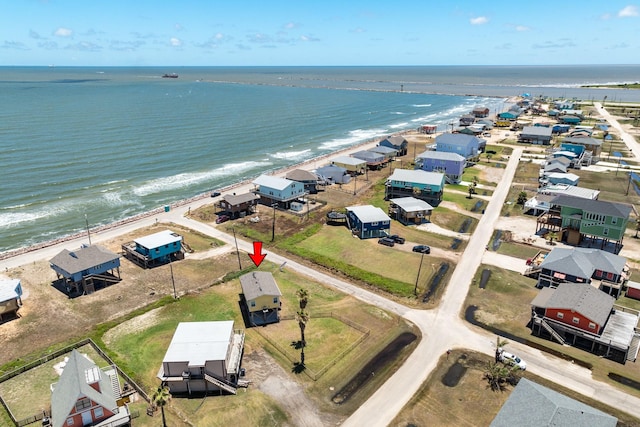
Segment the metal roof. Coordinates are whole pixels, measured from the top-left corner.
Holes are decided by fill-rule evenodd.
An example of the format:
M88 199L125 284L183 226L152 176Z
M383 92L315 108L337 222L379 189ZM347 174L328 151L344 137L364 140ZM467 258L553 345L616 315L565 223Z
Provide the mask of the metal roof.
M254 185L262 186L278 190L283 190L290 186L294 182L288 179L266 175L261 175L253 181Z
M490 425L490 427L542 427L546 426L567 427L615 427L617 423L617 418L603 412L536 383L525 378L521 378L505 403Z
M19 279L0 280L0 303L16 298L20 298L22 294L21 283Z
M187 362L190 367L204 366L207 361L225 361L229 345L231 344L234 327L234 320L228 321L184 322L179 323L174 334L163 360L163 363L180 362Z
M624 257L605 251L593 248L554 248L545 258L540 267L574 276L590 278L595 270L620 274L626 264L626 260Z
M119 258L120 256L99 245L92 245L72 252L65 249L51 259L50 263L57 266L68 273L73 274L86 270L101 264L107 263Z
M165 230L146 236L134 240L135 243L140 246L149 249L158 248L162 246L182 241L182 236L170 230Z
M353 158L355 157L344 156L340 156L333 159L332 158L332 163L335 163L348 165L355 166L362 166L366 165L366 161L361 159Z
M227 194L223 196L223 200L224 200L228 203L233 206L252 201L259 199L260 197L258 194L250 193L245 193L237 195L233 194Z
M629 219L628 218L632 210L632 206L630 205L614 202L595 200L591 200L563 195L559 195L552 200L552 204L581 209L587 212L597 213L612 216Z
M444 181L444 174L437 172L429 172L422 170L395 169L392 175L388 179L388 181L394 181L414 183L418 184L442 186Z
M302 182L309 181L317 181L318 177L315 173L302 169L294 169L286 174L286 179Z
M427 150L417 156L416 158L424 158L441 160L460 161L458 162L466 161L465 157L464 157L459 154L450 152L434 151Z
M538 190L538 194L547 194L555 196L560 194L573 197L578 197L593 200L597 199L600 192L599 190L595 190L583 187L581 187L565 184L551 184Z
M537 126L525 126L521 132L521 136L529 135L549 137L551 137L553 129L551 127Z
M383 210L377 207L370 205L363 205L361 206L356 206L346 207L346 210L354 213L358 218L361 222L366 223L379 222L388 221L392 221Z
M241 287L246 300L252 300L264 295L275 296L281 296L282 294L273 276L270 272L254 271L255 272L248 273L240 277Z
M433 210L433 207L428 203L422 200L411 197L405 197L401 198L393 198L388 201L397 205L406 212L411 212L428 210L429 211Z
M435 137L436 144L443 144L463 146L470 146L473 142L479 143L479 139L476 136L457 133L456 134L450 133L444 133Z

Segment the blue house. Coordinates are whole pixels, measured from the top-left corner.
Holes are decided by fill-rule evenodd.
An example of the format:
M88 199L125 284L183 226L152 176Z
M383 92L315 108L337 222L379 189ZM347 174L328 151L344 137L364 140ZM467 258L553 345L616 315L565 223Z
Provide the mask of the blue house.
M471 135L446 133L436 137L436 151L441 152L445 152L456 153L468 160L478 157L479 152L480 140L478 137Z
M391 220L382 209L369 205L362 206L352 206L346 208L349 227L354 235L357 235L360 239L377 238L390 235L390 226Z
M441 201L445 183L445 174L437 172L429 172L422 170L417 170L395 169L393 173L387 180L385 186L385 199L407 197L413 197L425 201L433 206L437 206Z
M120 275L119 271L120 263L120 255L112 252L102 246L96 245L92 245L75 251L71 251L64 249L50 260L50 267L55 271L59 281L63 284L67 293L71 295L72 291L80 294L91 293L96 290L96 285L101 285L106 286L120 281Z
M516 120L520 115L518 112L509 110L511 111L502 112L498 114L498 117L502 119L512 120Z
M22 301L21 299L23 292L21 285L21 281L18 279L0 279L0 323L1 323L9 319L16 318L18 310L22 305Z
M379 142L378 146L385 146L397 150L398 156L402 156L407 154L408 142L403 136L399 135L390 136Z
M304 197L306 193L303 183L282 178L265 175L261 175L252 182L257 188L253 191L260 196L260 203L269 206L275 205L280 208L286 209L290 209L291 203L299 198Z
M466 159L462 156L460 154L448 152L430 151L426 151L416 156L415 169L420 169L429 172L440 172L445 174L446 181L450 183L459 183L463 174L466 163Z
M184 254L182 244L183 239L182 236L170 230L166 230L136 239L132 242L126 243L122 245L123 252L128 259L140 265L145 268L149 268L167 263L174 259L184 259Z

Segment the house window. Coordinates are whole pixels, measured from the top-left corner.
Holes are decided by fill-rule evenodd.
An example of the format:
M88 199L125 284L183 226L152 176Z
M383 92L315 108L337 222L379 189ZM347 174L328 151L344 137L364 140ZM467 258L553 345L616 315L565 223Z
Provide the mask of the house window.
M607 272L606 275L607 280L613 281L614 279L614 274L610 272Z
M564 313L560 312L557 313L557 318L559 319L563 319L564 315Z
M78 412L84 409L91 407L91 402L89 398L82 398L77 401L75 407Z
M577 317L573 317L572 321L574 324L578 324L580 323L580 319Z
M616 223L617 225L617 219L616 217L612 217L611 219L611 223L615 225Z
M252 306L250 307L255 307L256 306L256 302L255 301L251 301L250 305Z
M594 324L596 323L590 322L589 324L589 328L592 329L596 330L595 329L596 325Z
M380 224L377 222L373 222L372 221L371 226L377 226Z
M72 426L74 425L74 421L73 418L67 418L66 423L68 426Z
M103 417L104 416L104 412L102 407L98 407L94 409L94 419L98 419Z
M274 297L273 299L273 303L276 304L278 303L278 297Z
M603 235L606 236L609 234L609 229L607 228L603 228Z

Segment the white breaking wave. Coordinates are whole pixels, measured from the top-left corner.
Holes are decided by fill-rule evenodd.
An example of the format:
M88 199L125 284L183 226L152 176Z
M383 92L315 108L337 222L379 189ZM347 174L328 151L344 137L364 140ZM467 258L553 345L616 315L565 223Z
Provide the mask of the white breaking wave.
M140 197L163 192L187 187L212 180L230 176L238 175L245 171L257 168L264 168L272 164L267 161L258 162L254 161L248 161L250 162L232 163L209 171L194 173L185 173L157 179L147 182L133 189L134 194Z
M311 151L311 149L308 149L300 151L280 152L269 155L273 158L285 160L300 160L306 158Z
M379 137L385 136L389 133L387 129L371 129L369 130L357 129L349 132L349 136L345 138L334 139L323 143L320 145L320 149L325 150L334 150L340 147L347 146Z

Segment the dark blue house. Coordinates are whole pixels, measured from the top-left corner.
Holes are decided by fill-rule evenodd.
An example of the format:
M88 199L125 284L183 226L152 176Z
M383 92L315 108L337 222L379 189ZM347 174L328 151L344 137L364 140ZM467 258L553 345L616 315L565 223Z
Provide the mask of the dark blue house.
M390 235L390 228L391 220L382 209L369 205L362 206L352 206L346 208L347 212L348 224L353 234L362 239L383 237Z
M120 281L119 266L120 268L120 255L112 252L105 248L97 245L83 247L76 251L71 251L64 249L50 260L50 266L56 273L58 280L62 280L66 290L70 295L72 290L76 293L91 293L96 289L95 285L106 285L115 283Z

